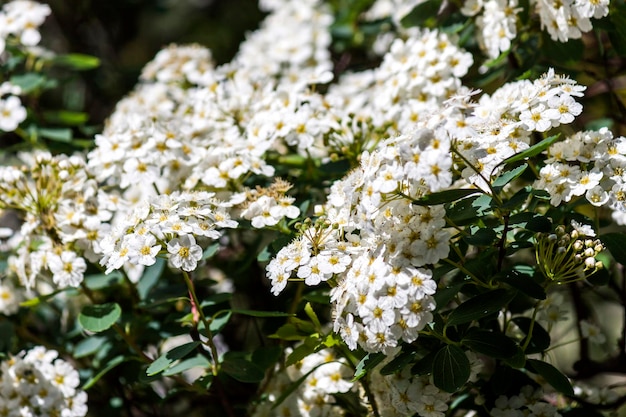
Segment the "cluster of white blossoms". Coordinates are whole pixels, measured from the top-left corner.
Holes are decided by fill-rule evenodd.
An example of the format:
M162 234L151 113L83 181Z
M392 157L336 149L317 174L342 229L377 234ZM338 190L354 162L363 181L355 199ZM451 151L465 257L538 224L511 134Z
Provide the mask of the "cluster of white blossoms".
M240 200L222 201L216 198L214 193L198 191L199 192L174 192L170 194L163 194L136 205L126 219L120 220L101 241L103 256L100 262L106 269L107 273L121 268L128 263L137 266L149 266L154 264L158 254L166 255L172 267L188 272L196 269L203 254L203 248L197 243L218 240L222 234L219 228L237 228L237 222L231 219L230 208Z
M9 357L0 364L0 415L9 417L42 416L80 417L87 415L87 394L78 388L80 382L78 373L71 364L62 359L58 358L58 352L39 346L26 352L22 352L18 355Z
M280 79L284 83L293 85L296 89L309 84L326 83L332 79L333 64L330 53L331 38L330 27L334 19L327 4L321 0L306 0L295 2L287 0L262 0L258 3L261 9L270 13L262 23L260 28L250 34L240 48L238 53L230 65L232 69L245 68L248 76L256 80Z
M383 142L375 152L362 154L361 165L342 180L334 183L321 219L302 225L300 237L281 249L267 267L267 273L272 285L272 292L277 295L284 289L289 279L300 279L310 286L333 278L334 285L331 294L335 331L339 333L350 348L355 349L358 344L369 352L389 351L402 340L411 342L417 338L419 330L432 320L431 311L436 307L432 296L437 288L431 272L426 266L434 264L448 255L450 234L445 228L443 206L421 206L412 204L412 200L450 186L452 161L449 138L440 122L434 130L424 127L409 135L403 135ZM434 125L437 118L433 116L429 121Z
M47 16L52 12L48 5L28 0L14 0L5 4L0 11L0 55L4 52L7 45L12 46L16 45L31 46L35 46L40 42L41 38L38 28L44 21Z
M41 4L28 0L15 0L5 4L0 11L0 63L10 58L10 49L15 48L31 47L36 45L40 42L41 38L38 28L50 13L50 7L45 4ZM22 90L8 81L0 82L0 131L9 132L16 130L20 123L26 119L27 113L18 96ZM3 81L1 76L0 81Z
M489 411L489 415L496 417L560 417L561 415L555 405L547 401L543 389L537 388L527 385L522 388L519 394L509 397L502 395L497 398L493 408Z
M461 12L467 16L474 16L481 13L476 19L477 31L477 39L481 48L489 57L494 58L498 57L501 53L510 49L512 40L517 36L517 26L518 22L517 15L522 9L518 4L518 0L467 0L463 5Z
M525 80L507 83L490 95L482 95L477 104L470 104L465 112L471 111L471 116L465 116L459 112L454 120L454 134L457 139L456 149L468 163L462 174L466 181L485 188L485 180L496 174L503 160L528 148L530 144L532 132L546 132L563 124L570 124L582 111L582 105L576 101L575 97L582 97L585 87L568 78L557 74L551 69L535 81Z
M93 178L87 173L85 159L80 156L52 155L46 152L36 152L31 154L20 154L26 165L0 167L0 192L3 196L0 208L13 211L23 218L19 239L11 239L16 253L9 257L9 269L28 290L34 288L38 277L51 277L54 284L61 288L80 285L87 266L85 258L96 263L100 253L99 241L109 226L108 222L117 207L115 195L104 193Z
M578 132L552 145L547 151L546 165L542 167L539 173L539 179L533 184L535 188L547 190L551 197L550 203L555 207L564 202L569 202L572 198L582 196L591 204L597 207L607 207L617 212L616 220L623 218L626 211L626 138L622 137L614 138L612 132L604 128L598 131L586 131Z
M478 31L477 36L480 46L490 58L497 58L501 53L509 50L512 42L516 37L520 23L517 15L522 11L522 7L518 7L518 0L465 0L461 12L467 16L477 16L476 21ZM610 0L573 0L563 1L535 0L530 3L535 9L540 19L542 29L546 30L554 41L566 42L571 39L580 39L583 33L589 32L592 28L591 18L599 19L608 15Z
M16 130L20 123L24 121L27 116L27 112L18 96L21 92L21 88L7 81L0 84L0 131L10 132Z
M288 416L297 417L331 417L344 415L345 411L336 404L332 394L345 393L356 390L358 384L352 381L354 372L345 359L337 357L330 349L326 349L311 354L295 364L279 370L270 381L265 401L256 407L251 416L256 417ZM289 386L304 376L304 379L295 391L285 398L280 404L276 405L276 401L287 390Z

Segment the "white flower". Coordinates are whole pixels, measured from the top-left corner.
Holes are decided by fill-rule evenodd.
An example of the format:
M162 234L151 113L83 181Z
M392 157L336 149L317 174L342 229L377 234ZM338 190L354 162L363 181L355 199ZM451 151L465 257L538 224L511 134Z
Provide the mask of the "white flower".
M588 338L591 342L595 344L600 345L606 342L606 337L598 326L586 320L582 320L580 323L582 336L584 338Z
M129 261L134 264L138 264L146 266L153 265L156 261L156 257L161 249L161 245L156 243L156 238L150 234L144 235L135 235L129 245L130 252L129 257Z
M7 132L13 131L18 127L20 123L26 119L27 113L25 108L23 107L19 98L15 96L10 96L5 99L0 99L0 130Z
M170 261L174 267L181 269L188 272L196 269L198 261L202 258L203 252L202 248L197 244L193 235L184 235L170 240L167 244L167 249L170 254Z
M83 274L86 269L86 263L84 259L72 251L63 251L60 256L55 254L50 254L47 259L48 267L53 275L53 282L62 288L67 286L78 287L83 279Z

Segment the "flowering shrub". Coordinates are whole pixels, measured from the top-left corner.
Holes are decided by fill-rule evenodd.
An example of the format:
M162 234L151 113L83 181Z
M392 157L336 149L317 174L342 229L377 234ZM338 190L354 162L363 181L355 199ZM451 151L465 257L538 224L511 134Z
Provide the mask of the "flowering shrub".
M4 150L0 175L0 250L3 271L0 277L0 415L156 415L297 416L602 416L623 406L626 357L623 317L625 304L626 141L620 116L587 112L587 100L599 92L589 73L598 58L581 43L602 42L606 78L614 71L607 62L622 57L624 7L607 2L458 2L386 0L364 2L261 0L258 6L268 14L257 31L250 33L231 63L216 64L209 49L199 45L168 45L144 66L139 83L117 106L93 141L74 138L87 128L84 114L59 110L41 114L36 102L42 91L56 87L54 68L75 71L97 67L98 59L80 54L59 55L38 47L41 26L51 7L26 0L13 0L0 11L0 131L15 144ZM554 41L562 42L567 61L554 54ZM609 384L608 373L623 377ZM368 65L351 65L356 56ZM623 101L617 93L606 99Z

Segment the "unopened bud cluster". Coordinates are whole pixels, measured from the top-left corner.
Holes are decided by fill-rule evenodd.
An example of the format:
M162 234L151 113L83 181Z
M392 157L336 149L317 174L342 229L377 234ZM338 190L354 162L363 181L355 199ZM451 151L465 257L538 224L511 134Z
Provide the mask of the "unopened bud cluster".
M538 264L545 276L551 280L560 283L565 283L583 279L586 275L590 275L603 268L603 263L595 258L605 248L599 239L594 239L595 233L588 227L578 227L574 224L572 230L568 231L564 226L558 226L553 233L542 233L538 235L536 250L536 256Z

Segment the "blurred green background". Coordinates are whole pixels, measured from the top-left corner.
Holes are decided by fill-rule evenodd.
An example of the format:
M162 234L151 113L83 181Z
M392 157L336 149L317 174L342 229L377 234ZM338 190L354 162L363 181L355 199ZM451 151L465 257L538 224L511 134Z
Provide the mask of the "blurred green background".
M246 33L257 28L264 14L258 10L257 0L49 0L52 13L41 28L43 41L40 45L58 53L81 53L96 56L102 61L98 69L77 73L60 74L63 88L48 92L42 98L46 107L88 112L91 125L100 126L119 100L130 91L137 82L141 69L161 49L171 43L199 43L211 49L215 60L218 64L228 62L235 54Z

